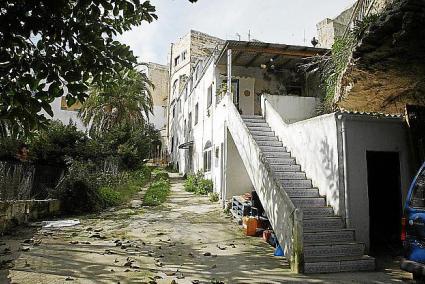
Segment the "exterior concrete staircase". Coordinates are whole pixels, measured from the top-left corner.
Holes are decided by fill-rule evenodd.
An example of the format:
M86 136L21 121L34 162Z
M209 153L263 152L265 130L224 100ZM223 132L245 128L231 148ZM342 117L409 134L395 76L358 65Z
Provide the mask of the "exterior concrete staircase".
M303 258L302 262L303 266L302 273L321 273L355 271L370 271L375 269L375 258L364 255L365 245L355 241L355 230L347 229L341 217L334 215L332 208L327 206L325 198L320 196L318 188L313 187L312 182L306 175L296 161L278 139L264 119L260 116L242 116L243 121L247 127L251 135L259 147L262 154L265 158L265 163L269 164L270 174L278 180L296 208L301 208L303 215L302 226Z

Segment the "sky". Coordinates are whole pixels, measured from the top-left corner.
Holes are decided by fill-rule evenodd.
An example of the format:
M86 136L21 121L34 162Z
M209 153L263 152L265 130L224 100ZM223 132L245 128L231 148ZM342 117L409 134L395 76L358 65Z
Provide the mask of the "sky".
M316 24L326 18L333 18L356 1L354 0L200 0L196 3L191 3L187 0L152 0L151 2L156 8L159 19L149 24L145 23L118 37L120 41L129 45L141 62L153 62L167 65L167 58L171 43L188 33L191 29L199 31L224 39L238 40L239 33L241 40L248 40L248 33L252 34L250 38L266 42L300 45L309 45L312 38L317 35Z

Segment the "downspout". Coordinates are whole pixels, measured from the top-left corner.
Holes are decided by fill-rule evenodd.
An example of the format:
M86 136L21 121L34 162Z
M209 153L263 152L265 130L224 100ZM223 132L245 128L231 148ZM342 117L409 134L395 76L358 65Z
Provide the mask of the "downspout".
M341 123L342 145L343 163L344 186L344 194L345 216L345 221L347 228L350 228L351 223L350 220L350 206L348 189L348 185L347 154L347 142L346 127L345 123L346 121L345 117L341 114L337 116Z

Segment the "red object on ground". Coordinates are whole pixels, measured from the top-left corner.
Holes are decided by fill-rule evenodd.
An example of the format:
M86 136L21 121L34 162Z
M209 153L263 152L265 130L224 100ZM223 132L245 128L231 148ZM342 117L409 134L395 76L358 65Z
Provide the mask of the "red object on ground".
M256 236L256 230L258 226L258 219L253 217L244 217L243 220L243 224L245 235L250 236Z
M269 239L272 233L272 231L270 230L264 230L263 233L263 239L267 242Z

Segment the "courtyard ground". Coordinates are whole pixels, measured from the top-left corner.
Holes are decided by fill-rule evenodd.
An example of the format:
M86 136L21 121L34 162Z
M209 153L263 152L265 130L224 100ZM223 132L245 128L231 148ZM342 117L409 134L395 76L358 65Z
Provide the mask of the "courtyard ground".
M159 207L141 207L142 192L128 205L121 208L115 208L99 214L75 217L81 221L81 225L58 229L41 229L37 227L22 228L0 239L0 260L3 264L3 268L0 272L0 283L53 283L221 283L301 283L410 283L411 275L401 271L395 259L383 262L377 272L346 273L315 275L299 275L291 273L289 266L284 257L273 257L273 249L260 238L246 237L239 226L216 204L211 203L206 197L197 196L184 191L182 180L176 175L172 175L172 192L167 202Z

